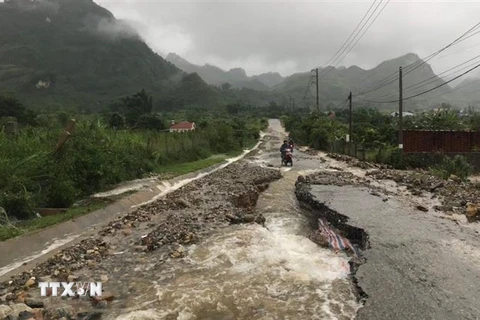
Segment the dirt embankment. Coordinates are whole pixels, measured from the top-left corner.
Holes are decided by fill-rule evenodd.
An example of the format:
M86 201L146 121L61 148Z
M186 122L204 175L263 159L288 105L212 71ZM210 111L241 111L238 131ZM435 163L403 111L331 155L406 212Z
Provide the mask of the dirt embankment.
M314 199L310 191L311 185L334 185L338 186L353 185L360 185L367 186L368 182L364 179L347 172L320 172L305 176L300 176L297 180L295 194L301 206L307 210L317 227L318 227L317 219L324 218L341 234L363 249L368 248L368 235L362 230L348 225L348 217L338 213L330 209L324 204Z
M348 164L353 167L356 167L364 169L370 169L374 168L381 169L391 169L392 167L388 165L369 162L359 160L356 158L344 155L331 153L326 155L328 156L328 157L336 160L344 162Z
M264 223L265 218L253 212L260 193L268 187L268 183L282 177L280 171L250 165L245 162L240 162L191 183L171 193L165 198L140 208L134 212L120 217L101 230L95 239L86 239L78 244L60 252L34 269L13 277L10 281L0 284L0 317L10 314L11 319L48 319L73 318L79 309L91 310L81 315L77 319L98 319L102 315L96 309L116 297L106 292L101 299L88 299L68 298L76 301L67 301L65 305L59 306L60 297L39 298L38 281L100 281L107 279L108 265L107 260L123 259L114 255L114 251L128 252L122 257L129 255L140 262L142 255L147 255L152 251L162 248L169 251L169 257L176 258L183 255L184 251L178 250L179 246L191 244L212 233L215 229L238 223Z
M355 176L353 174L345 172L320 172L306 176L301 176L297 179L295 193L301 207L305 210L305 214L308 214L312 221L312 225L315 229L318 228L318 219L323 219L327 221L337 234L341 235L349 239L352 244L358 247L363 251L369 248L369 237L366 230L352 226L348 222L348 217L333 210L323 203L316 200L310 191L313 184L342 186L355 184L362 185L367 185L366 180ZM354 291L359 301L364 301L369 296L358 286L358 282L355 276L356 272L361 264L366 262L360 257L352 257L349 262L351 269L351 280L354 287ZM310 239L323 247L328 247L328 240L317 230L311 233Z

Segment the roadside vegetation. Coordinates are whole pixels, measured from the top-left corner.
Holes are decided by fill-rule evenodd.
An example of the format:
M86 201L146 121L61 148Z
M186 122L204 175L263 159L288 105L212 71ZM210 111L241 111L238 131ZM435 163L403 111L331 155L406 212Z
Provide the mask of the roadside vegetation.
M336 112L328 114L312 112L306 109L284 114L282 120L293 139L298 143L329 152L349 154L357 157L362 160L376 162L391 165L398 169L415 168L431 169L432 173L447 178L454 175L464 180L472 173L472 167L463 156L457 155L453 159L440 154L402 155L398 149L397 135L398 119L389 115L381 112L374 108L358 108L353 110L353 149L349 150L345 138L349 131L348 121L349 117L348 110L333 110ZM443 111L438 113L430 111L411 117L404 117L404 129L451 130L471 130L478 131L480 127L480 113L472 109L462 114L448 105L442 105Z
M113 102L108 110L100 114L78 115L61 112L53 114L35 114L12 97L0 97L0 128L5 127L0 132L0 207L4 209L0 226L0 240L80 215L92 210L98 203L73 208L63 214L36 219L36 208L70 208L77 202L97 192L103 191L121 182L156 174L180 175L222 162L228 157L239 154L246 148L254 145L258 140L260 131L266 128L269 109L260 109L240 104L230 105L223 109L205 110L188 109L165 112L153 110L151 97L142 91L136 94ZM172 134L167 130L172 120L196 122L196 131ZM19 125L18 134L9 134L6 129L10 120L17 120ZM65 129L71 122L75 118L75 125L69 136L65 134ZM62 137L66 139L62 145Z
M83 205L76 206L68 209L65 213L43 217L39 219L35 219L23 220L15 222L12 222L9 216L0 208L0 241L2 241L27 233L31 232L54 225L58 223L70 220L88 213L102 208L111 203L115 199L94 199Z

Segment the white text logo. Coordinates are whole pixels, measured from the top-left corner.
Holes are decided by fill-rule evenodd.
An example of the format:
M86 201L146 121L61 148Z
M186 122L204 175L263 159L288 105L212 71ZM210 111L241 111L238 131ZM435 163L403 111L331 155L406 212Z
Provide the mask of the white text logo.
M60 292L59 288L62 288L61 296L67 296L71 297L80 296L86 296L88 293L90 297L97 296L102 296L102 283L100 282L43 282L39 282L39 287L41 292L41 296L48 296L47 289L50 288L52 296L58 296Z

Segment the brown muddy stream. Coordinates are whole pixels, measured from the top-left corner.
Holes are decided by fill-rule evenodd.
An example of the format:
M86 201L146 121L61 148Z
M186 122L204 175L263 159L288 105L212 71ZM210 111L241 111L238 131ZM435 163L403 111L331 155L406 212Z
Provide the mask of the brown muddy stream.
M197 244L186 248L186 257L178 259L168 259L160 264L155 261L156 252L149 256L148 263L139 263L133 272L123 274L121 282L127 284L130 291L126 302L123 298L122 304L109 308L107 319L129 320L138 319L176 319L180 320L195 319L352 319L360 306L353 293L349 278L349 267L346 256L321 248L307 238L311 230L307 220L302 214L294 195L294 186L296 179L303 169L309 169L306 160L303 165L284 170L283 178L270 184L269 188L261 194L256 209L266 217L266 228L257 224L233 225L219 231ZM276 153L267 154L278 142L266 143L256 162L270 162L275 165ZM280 138L270 136L276 140Z

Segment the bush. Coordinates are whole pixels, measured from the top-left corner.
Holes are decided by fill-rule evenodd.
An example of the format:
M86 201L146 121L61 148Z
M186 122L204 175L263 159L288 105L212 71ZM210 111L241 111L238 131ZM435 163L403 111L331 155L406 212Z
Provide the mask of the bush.
M111 114L109 120L109 124L110 128L117 129L121 129L125 127L125 119L118 113L116 112Z
M155 114L144 114L139 117L137 121L137 128L143 129L154 130L164 130L165 126L162 120Z
M51 185L47 192L46 197L46 202L48 205L48 207L57 208L69 208L78 198L78 193L73 182L67 177L57 177L55 181Z
M162 133L152 130L118 130L124 119L115 116L115 121L110 122L108 126L96 119L78 120L75 131L57 154L53 152L62 130L58 121L54 122L46 121L45 127L25 127L16 139L10 139L0 131L0 206L5 208L7 213L20 219L26 219L33 216L33 207L68 207L81 197L88 196L123 181L140 178L164 165L195 161L206 158L215 153L228 153L240 150L242 143L248 143L257 138L259 129L266 122L259 119L246 117L233 120L226 118L219 120L205 119L205 127L194 132L184 133ZM149 125L157 123L158 118L149 114L140 119ZM45 115L45 119L50 119L50 115Z
M449 157L445 157L442 162L442 163L432 168L433 173L443 178L443 179L447 179L452 175L458 176L461 180L465 181L468 177L473 171L473 167L470 165L465 157L460 155L456 155L453 159Z
M25 220L34 217L34 213L31 198L27 192L15 193L8 192L4 194L2 198L0 203L0 207L3 207L6 212L10 215L15 217L21 220Z

